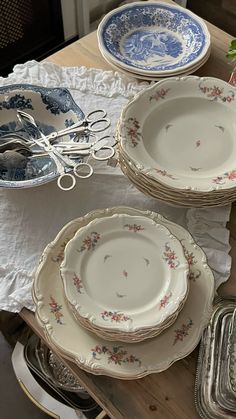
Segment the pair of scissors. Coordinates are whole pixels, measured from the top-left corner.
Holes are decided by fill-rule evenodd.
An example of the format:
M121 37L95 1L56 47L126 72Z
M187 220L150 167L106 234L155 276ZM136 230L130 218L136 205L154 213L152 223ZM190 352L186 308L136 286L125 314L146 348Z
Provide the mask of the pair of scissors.
M107 114L105 110L99 109L89 113L83 120L79 121L71 126L61 130L52 132L46 136L49 141L51 141L66 135L74 134L87 133L87 132L96 133L101 132L107 129L110 125L110 119L106 118Z
M64 143L60 143L53 145L64 155L68 155L74 157L74 158L78 157L92 155L90 156L96 160L103 161L108 160L115 155L115 148L114 150L115 143L112 145L107 145L111 137L108 135L95 140L96 141L85 143L68 142ZM103 151L103 155L99 156L99 151Z
M72 190L76 184L76 180L75 176L82 179L88 178L93 174L93 170L92 166L88 163L82 162L77 163L73 161L69 158L63 155L53 146L45 135L41 131L38 127L33 117L23 111L17 110L17 116L19 120L25 127L26 124L32 124L35 130L41 138L34 138L31 133L31 140L40 147L50 156L55 163L59 176L57 182L59 188L65 191ZM67 186L63 186L62 183L67 177L72 183ZM66 172L66 168L72 168L74 175L70 173ZM88 170L89 173L81 174L81 169Z

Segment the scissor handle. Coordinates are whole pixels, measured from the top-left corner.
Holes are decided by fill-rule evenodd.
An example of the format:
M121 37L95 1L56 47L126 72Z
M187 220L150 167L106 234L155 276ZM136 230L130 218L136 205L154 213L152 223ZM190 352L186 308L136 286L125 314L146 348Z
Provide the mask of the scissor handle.
M89 123L87 127L87 130L93 133L100 132L101 132L107 129L111 124L110 120L107 118L103 118L99 119Z
M64 191L68 191L73 189L75 187L76 181L74 176L70 173L63 173L58 177L57 182L57 184L60 189ZM67 187L62 185L62 181L66 178L67 178L71 179L71 184L68 186Z
M78 177L83 179L91 177L91 176L93 173L93 169L91 165L88 163L83 162L76 164L73 169L74 174ZM89 171L88 173L83 175L83 174L79 173L81 172L78 170L82 168L86 168L90 170Z
M96 160L101 161L109 160L110 158L114 156L115 152L114 148L111 146L107 146L105 145L98 150L94 150L91 152L91 156ZM97 154L102 150L109 150L110 152L104 156L103 157L101 156L100 158Z
M91 123L97 120L98 119L102 119L106 118L107 114L107 112L103 109L98 109L93 111L88 114L87 115L85 119L88 123Z
M59 131L55 131L49 134L47 137L48 140L52 140L66 135L73 134L77 134L85 132L90 132L92 133L101 132L107 129L110 125L110 120L106 118L102 119L96 120L95 121L84 124L75 124L70 127L64 129Z

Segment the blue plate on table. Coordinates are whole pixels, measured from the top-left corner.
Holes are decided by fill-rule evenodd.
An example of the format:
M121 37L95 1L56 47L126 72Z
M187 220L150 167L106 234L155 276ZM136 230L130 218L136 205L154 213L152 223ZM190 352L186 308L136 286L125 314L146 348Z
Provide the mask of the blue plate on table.
M125 5L112 11L105 16L98 27L98 40L101 51L111 62L123 68L138 74L150 75L174 75L195 66L197 63L201 62L209 51L210 45L210 35L204 22L190 11L179 6L174 6L159 2L154 3L148 2L137 2Z
M64 88L48 88L27 84L18 84L5 86L0 88L0 144L4 142L3 135L15 131L27 138L27 134L22 131L22 127L18 121L16 112L18 109L23 110L33 116L41 130L46 135L54 131L64 129L81 120L84 119L84 114L80 108L74 101L69 91ZM38 186L50 182L58 177L56 165L49 156L39 157L34 156L23 159L17 165L11 160L6 162L0 152L0 187L11 188L26 188Z

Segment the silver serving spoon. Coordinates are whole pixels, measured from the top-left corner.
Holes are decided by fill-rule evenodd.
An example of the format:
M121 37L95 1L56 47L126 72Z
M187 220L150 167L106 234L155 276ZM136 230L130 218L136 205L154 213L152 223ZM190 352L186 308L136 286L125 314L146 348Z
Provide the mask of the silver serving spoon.
M8 150L0 154L0 166L1 170L5 170L10 171L14 169L25 169L27 165L28 160L27 156L25 156L18 152L14 150Z
M21 150L23 154L26 154L31 155L32 153L31 149L30 149L29 145L28 145L20 140L17 140L13 139L0 144L0 153L2 153L8 150L14 150L19 152Z

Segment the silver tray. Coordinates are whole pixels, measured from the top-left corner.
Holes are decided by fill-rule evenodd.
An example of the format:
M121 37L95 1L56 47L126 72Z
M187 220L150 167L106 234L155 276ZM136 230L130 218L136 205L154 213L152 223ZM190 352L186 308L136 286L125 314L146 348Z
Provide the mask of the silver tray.
M76 410L80 410L86 412L86 416L91 419L95 417L101 410L97 403L89 396L85 389L83 391L87 393L88 398L81 397L81 394L74 392L70 392L59 388L53 384L40 368L35 352L36 347L37 347L40 340L36 335L32 335L28 341L24 348L24 355L27 365L36 378L38 378L41 380L41 384L45 389L51 396L73 408Z
M236 305L236 297L232 297L225 299L217 298L210 322L203 334L201 342L198 361L195 390L195 402L196 408L200 416L205 419L227 419L236 418L236 399L234 394L231 389L229 379L229 370L228 359L229 361L228 342L232 316Z
M85 398L89 396L87 392L79 383L75 376L71 372L46 345L40 340L39 341L35 351L36 357L43 373L46 375L55 386L70 392L78 392L81 396Z
M220 406L226 409L236 412L236 396L232 389L230 384L229 373L229 339L231 324L232 316L232 312L224 316L222 320L222 324L219 345L219 349L217 361L217 368L215 374L216 375L215 380L216 385L215 388L215 394Z

